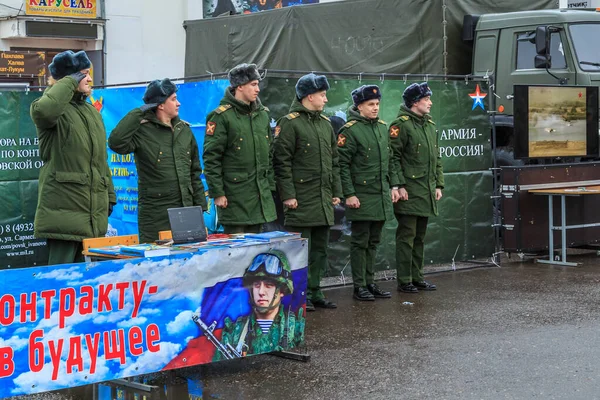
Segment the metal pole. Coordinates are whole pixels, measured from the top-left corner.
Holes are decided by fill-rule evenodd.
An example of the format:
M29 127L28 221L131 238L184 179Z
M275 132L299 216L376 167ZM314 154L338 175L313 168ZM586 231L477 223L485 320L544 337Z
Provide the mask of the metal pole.
M566 209L565 205L566 201L566 197L563 193L563 195L561 195L561 222L562 244L562 261L566 263L566 246L567 242L566 235Z
M554 259L553 248L554 250L553 231L553 195L548 195L549 201L548 207L549 213L549 261L553 261Z

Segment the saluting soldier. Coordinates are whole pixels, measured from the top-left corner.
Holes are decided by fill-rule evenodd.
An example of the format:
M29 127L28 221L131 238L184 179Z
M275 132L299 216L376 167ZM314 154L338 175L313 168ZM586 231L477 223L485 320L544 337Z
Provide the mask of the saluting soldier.
M300 78L295 86L296 96L292 103L289 114L281 118L275 130L274 147L274 165L277 184L280 196L284 204L285 224L287 230L301 233L303 237L309 239L309 267L308 276L307 311L314 311L314 307L337 308L336 304L326 299L320 288L320 280L328 264L327 250L330 226L334 224L334 206L340 203L341 187L339 176L338 154L336 138L329 120L322 112L327 102L326 91L330 88L325 76L318 76L311 73Z
M147 243L157 240L159 231L170 230L170 224L167 209L176 207L201 206L204 211L207 207L205 189L200 177L202 173L199 158L199 149L189 123L179 118L180 103L177 99L177 86L167 78L160 80L154 80L147 87L143 97L144 105L129 112L118 124L111 133L108 140L109 147L118 154L134 153L138 177L138 226L140 242Z
M116 201L116 197L107 160L105 127L99 112L86 100L92 91L90 71L91 62L84 51L74 52L69 50L56 55L48 68L51 76L49 86L40 98L33 101L30 108L30 113L38 134L40 158L44 163L40 170L37 207L35 216L34 237L47 239L49 254L48 265L84 262L82 241L87 238L104 236L107 232L108 218Z
M429 113L432 105L431 97L432 92L426 83L413 83L405 89L403 96L404 104L401 105L397 118L392 122L389 130L393 151L394 163L399 179L399 188L400 200L394 206L394 211L398 224L396 235L396 255L398 290L407 293L416 293L420 290L436 290L436 286L424 280L423 272L424 262L424 241L429 217L438 215L437 203L442 197L444 182L441 158L439 151L437 131Z
M353 105L348 109L349 120L342 128L337 140L340 159L340 175L346 207L346 217L351 223L351 252L350 256L354 289L353 298L363 301L372 301L376 298L390 298L392 293L382 290L374 281L374 266L377 249L381 239L382 230L386 220L392 217L392 203L398 201L399 197L398 187L399 183L391 155L390 140L385 122L379 118L379 110L381 95L379 87L375 85L364 85L352 91Z
M255 64L242 64L233 68L229 73L230 86L226 90L219 107L208 115L204 145L204 156L205 173L210 197L213 198L218 210L219 222L223 225L225 233L260 232L263 224L277 219L272 193L275 189L275 185L270 148L272 139L267 108L262 105L258 97L260 76Z

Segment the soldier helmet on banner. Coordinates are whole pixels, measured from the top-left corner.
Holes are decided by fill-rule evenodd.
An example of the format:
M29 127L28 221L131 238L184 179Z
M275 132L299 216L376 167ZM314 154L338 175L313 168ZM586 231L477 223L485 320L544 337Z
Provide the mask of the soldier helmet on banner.
M279 250L272 250L266 253L261 253L254 257L252 263L246 270L243 277L243 284L248 287L252 285L255 280L270 280L276 283L284 295L293 293L293 282L290 264L285 254Z

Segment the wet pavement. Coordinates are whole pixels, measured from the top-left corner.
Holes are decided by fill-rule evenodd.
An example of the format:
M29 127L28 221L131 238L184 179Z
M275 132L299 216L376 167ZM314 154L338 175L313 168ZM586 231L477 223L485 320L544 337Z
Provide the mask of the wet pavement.
M571 258L584 263L579 267L559 267L528 262L430 275L426 278L438 285L438 291L404 295L395 291L396 281L383 282L379 286L393 291L393 298L367 302L353 301L351 287L327 290L328 297L339 304L338 310L321 310L308 314L306 332L306 351L312 358L306 363L265 355L175 371L176 376L200 379L204 388L203 399L404 399L420 398L457 399L600 399L600 258L589 254ZM18 399L34 399L32 395Z

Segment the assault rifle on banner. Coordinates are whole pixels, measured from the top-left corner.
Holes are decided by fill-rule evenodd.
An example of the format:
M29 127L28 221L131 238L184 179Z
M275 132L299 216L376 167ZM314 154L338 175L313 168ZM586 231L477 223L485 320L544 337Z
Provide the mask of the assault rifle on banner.
M242 357L241 353L236 350L230 343L224 344L217 339L213 333L216 326L216 320L209 326L204 323L201 319L199 315L193 315L192 320L197 324L204 334L207 339L221 352L225 359L233 359Z

